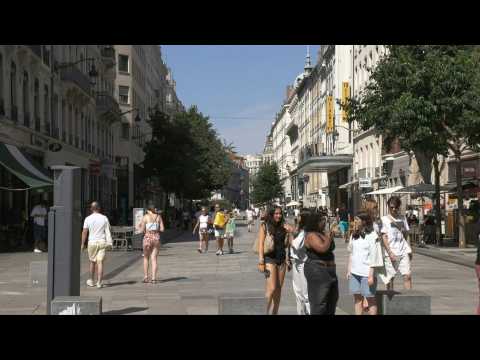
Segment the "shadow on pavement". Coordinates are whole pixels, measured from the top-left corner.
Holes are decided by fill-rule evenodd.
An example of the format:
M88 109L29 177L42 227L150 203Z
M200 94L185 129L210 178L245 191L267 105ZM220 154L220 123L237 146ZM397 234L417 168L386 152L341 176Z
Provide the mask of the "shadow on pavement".
M121 282L105 284L105 287L113 287L123 285L132 285L138 283L137 281L124 281L126 282Z
M101 313L104 315L121 315L133 313L148 310L148 308L144 307L129 307L124 309L118 310L113 310Z
M174 281L188 280L188 278L186 277L173 277L175 278L170 278L161 280L158 282L162 283Z

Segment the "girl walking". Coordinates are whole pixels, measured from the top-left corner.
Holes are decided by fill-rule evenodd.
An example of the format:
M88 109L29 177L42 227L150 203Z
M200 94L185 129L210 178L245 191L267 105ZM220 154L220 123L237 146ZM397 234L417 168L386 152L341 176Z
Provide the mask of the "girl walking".
M209 223L211 222L210 217L207 211L206 207L202 207L201 212L199 216L195 226L193 230L193 235L199 227L199 244L198 253L206 253L208 250L208 245L209 235L208 231Z
M361 212L355 217L353 230L348 247L350 255L348 265L347 278L349 282L349 287L350 293L354 296L355 310L355 315L362 315L365 305L369 315L377 315L377 306L375 297L377 282L375 267L382 264L375 263L383 258L381 250L378 246L381 246L377 232L373 228L373 224L371 216L365 212Z
M236 228L235 217L232 211L228 215L228 219L226 224L225 237L227 240L227 242L229 250L229 254L233 254L234 253L233 246L233 241Z
M160 247L160 233L164 231L164 224L161 215L156 213L155 206L150 204L147 209L147 214L145 214L139 226L139 231L144 232L143 247L143 259L144 277L143 282L146 283L150 282L152 283L156 283L157 263L157 258ZM149 269L149 264L151 268L151 275L150 277L148 271Z

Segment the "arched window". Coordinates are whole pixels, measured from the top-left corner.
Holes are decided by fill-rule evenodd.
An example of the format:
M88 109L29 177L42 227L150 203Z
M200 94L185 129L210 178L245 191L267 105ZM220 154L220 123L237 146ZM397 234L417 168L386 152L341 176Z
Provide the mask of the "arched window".
M24 71L23 81L22 88L23 111L24 117L24 126L29 127L30 127L30 102L29 95L30 97L29 88L29 76L27 71Z

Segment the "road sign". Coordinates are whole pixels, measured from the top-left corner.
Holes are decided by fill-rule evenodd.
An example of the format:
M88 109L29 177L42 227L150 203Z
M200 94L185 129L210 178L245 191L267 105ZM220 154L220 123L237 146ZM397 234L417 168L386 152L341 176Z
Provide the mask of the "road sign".
M372 187L372 183L370 178L360 178L359 181L359 188L370 188Z

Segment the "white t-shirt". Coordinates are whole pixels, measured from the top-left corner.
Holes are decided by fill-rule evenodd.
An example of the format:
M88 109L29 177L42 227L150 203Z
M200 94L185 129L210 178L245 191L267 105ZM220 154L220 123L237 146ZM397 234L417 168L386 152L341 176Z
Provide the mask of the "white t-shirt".
M199 219L199 228L202 229L207 229L208 227L209 215L200 215L198 219Z
M34 224L41 226L45 226L45 217L36 217L36 215L47 216L48 213L46 208L42 206L38 205L36 205L32 210L31 214L30 216L34 218Z
M307 258L307 255L306 250L304 244L305 234L306 233L302 230L292 242L291 251L290 256L297 261L305 262Z
M247 209L246 212L247 220L253 220L253 211L249 209Z
M369 277L370 266L369 259L371 252L375 251L375 242L378 237L377 233L374 231L370 233L365 235L365 237L360 237L357 239L350 238L348 249L351 254L351 274L354 274L358 276Z
M88 243L106 242L106 235L105 231L107 226L110 226L109 221L107 217L101 214L97 213L93 213L85 219L83 228L89 231Z
M397 227L394 225L392 227L392 221L390 216L382 216L382 225L381 234L387 234L388 238L389 246L395 256L404 256L408 254L410 250L410 248L402 232L396 227L403 228L403 231L410 231L409 227L405 217L393 218Z

